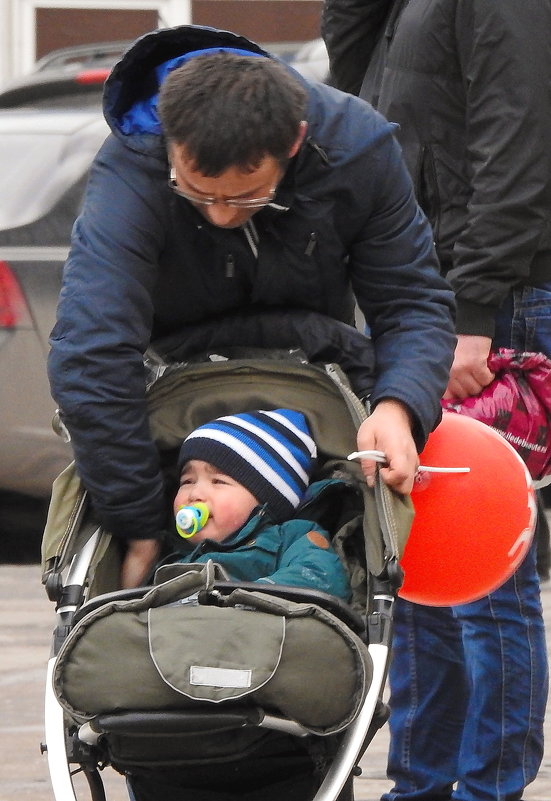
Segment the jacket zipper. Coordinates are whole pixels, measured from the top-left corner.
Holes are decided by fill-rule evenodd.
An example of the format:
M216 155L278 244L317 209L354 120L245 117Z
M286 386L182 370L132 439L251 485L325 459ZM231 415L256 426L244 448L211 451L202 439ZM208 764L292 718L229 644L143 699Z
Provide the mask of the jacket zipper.
M329 158L327 154L323 148L316 143L312 138L308 137L307 143L319 156L326 166L329 166L330 162Z
M258 259L258 247L260 238L257 230L251 218L244 224L243 229L246 238L250 248L255 258Z
M309 240L305 250L305 256L311 257L316 247L317 243L317 236L315 232L311 232Z
M368 417L368 410L364 404L350 388L342 380L340 375L332 364L326 364L325 367L326 372L336 385L343 396L354 422L358 427Z
M233 254L229 253L226 256L225 270L225 274L226 278L234 278L235 274L235 260Z
M252 220L248 220L242 227L245 238L254 257L257 261L259 253L258 249L260 238L257 230ZM234 278L236 270L235 268L236 264L234 255L231 253L227 253L225 259L225 277L228 279Z

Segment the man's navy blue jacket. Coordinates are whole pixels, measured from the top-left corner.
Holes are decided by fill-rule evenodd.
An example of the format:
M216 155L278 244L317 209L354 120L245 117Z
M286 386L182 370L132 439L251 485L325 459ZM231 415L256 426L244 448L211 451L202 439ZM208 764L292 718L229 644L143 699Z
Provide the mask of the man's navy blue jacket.
M241 310L306 309L352 325L355 300L367 318L375 346L377 376L371 402L390 397L403 401L411 409L419 449L438 420L454 346L453 293L438 271L431 230L416 201L391 125L366 103L327 86L303 81L309 92L307 137L297 155L292 159L271 206L256 213L252 219L259 242L256 255L243 229L219 229L209 224L188 201L171 192L165 140L150 102L151 130L133 125L133 113L156 94L155 68L178 54L220 45L262 52L257 46L234 34L192 26L158 30L141 38L115 67L105 87L104 111L112 132L93 163L82 213L75 224L70 253L65 269L56 325L52 333L49 372L52 391L71 435L77 467L102 522L117 536L137 538L157 537L166 521L166 503L157 450L149 435L142 356L152 339L170 335L187 326L218 320Z

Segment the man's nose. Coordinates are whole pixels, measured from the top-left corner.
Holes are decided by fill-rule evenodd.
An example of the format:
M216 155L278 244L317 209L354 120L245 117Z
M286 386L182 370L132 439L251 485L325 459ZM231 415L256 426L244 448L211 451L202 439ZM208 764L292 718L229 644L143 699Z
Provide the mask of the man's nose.
M207 218L213 225L223 227L236 223L241 224L242 210L220 203L213 203L213 204L204 208L204 213Z

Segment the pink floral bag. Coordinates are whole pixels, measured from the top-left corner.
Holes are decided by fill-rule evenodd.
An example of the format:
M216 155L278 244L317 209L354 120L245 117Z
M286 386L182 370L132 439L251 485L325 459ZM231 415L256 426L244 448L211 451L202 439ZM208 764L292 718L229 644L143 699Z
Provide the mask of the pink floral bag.
M488 360L489 369L495 374L495 380L478 395L460 401L452 399L441 401L442 408L448 411L457 412L486 423L500 433L517 451L525 463L533 479L538 482L551 474L551 360L541 353L518 352L510 349L500 349L491 353Z

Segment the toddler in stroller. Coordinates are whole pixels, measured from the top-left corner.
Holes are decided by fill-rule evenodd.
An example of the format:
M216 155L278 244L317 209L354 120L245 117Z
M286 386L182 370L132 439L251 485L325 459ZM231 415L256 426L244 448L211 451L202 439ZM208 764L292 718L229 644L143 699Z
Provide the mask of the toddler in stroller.
M232 579L305 587L327 592L348 601L350 589L344 567L330 544L329 534L314 522L298 518L289 519L303 499L316 458L316 445L311 437L304 414L290 410L279 409L274 411L257 411L220 418L195 430L184 441L179 457L180 487L175 497L174 508L177 524L179 511L196 503L203 504L209 517L195 534L195 524L188 534L180 529L187 552L179 561L201 563L211 559L226 569ZM310 488L311 499L324 490L325 482L318 482L319 486Z
M171 474L184 437L222 415L237 415L238 423L262 410L289 410L305 423L301 448L307 453L310 436L318 446L318 457L300 515L309 521L299 538L336 562L337 583L306 590L289 577L272 585L273 574L264 573L265 581L233 581L214 568L226 546L211 554L189 554L194 563L168 561L157 570L152 587L116 590L120 559L119 544L97 525L72 468L56 482L43 545L44 580L51 598L57 602L58 619L46 693L46 746L56 801L74 800L71 764L87 775L94 801L105 798L98 770L109 764L127 776L136 800L167 797L174 801L291 799L325 801L352 797L352 778L362 751L386 717L381 702L389 652L392 602L399 584L398 563L412 518L409 500L392 494L382 482L368 489L359 466L345 458L355 447L355 431L366 411L337 365L311 365L300 355L289 354L163 366L149 391L150 426ZM182 462L211 461L193 450L199 439L191 436L183 446ZM320 547L321 541L307 536L314 529L327 544L322 528L330 534L331 548ZM263 502L267 496L253 492L254 499Z

